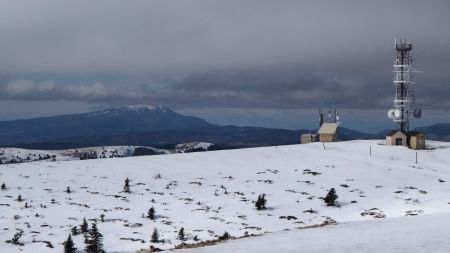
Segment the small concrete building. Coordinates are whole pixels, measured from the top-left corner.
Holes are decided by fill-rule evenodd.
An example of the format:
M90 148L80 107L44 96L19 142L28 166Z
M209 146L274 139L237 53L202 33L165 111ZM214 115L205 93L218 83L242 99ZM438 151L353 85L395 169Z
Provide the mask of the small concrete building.
M302 134L301 137L301 144L305 144L314 142L318 142L319 140L319 135L317 134L307 133L309 134Z
M386 136L386 145L399 146L406 146L412 149L425 149L426 145L426 137L424 133L420 132L416 132L412 131L404 133L398 130L391 130Z
M339 123L323 123L318 132L318 133L320 137L319 138L320 142L333 142L337 141L337 130L339 126Z
M408 146L412 149L418 150L425 149L426 138L424 133L420 132L407 132L408 144Z
M391 130L386 136L386 145L399 146L407 146L408 143L407 140L408 139L406 135L402 132L398 130Z

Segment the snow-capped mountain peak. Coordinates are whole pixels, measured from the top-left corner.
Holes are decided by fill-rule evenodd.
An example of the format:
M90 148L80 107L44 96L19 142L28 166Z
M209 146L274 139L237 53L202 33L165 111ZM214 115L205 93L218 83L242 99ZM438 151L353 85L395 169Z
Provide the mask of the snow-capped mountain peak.
M108 113L129 112L174 112L166 106L160 105L127 105L125 106L120 106L107 109L100 111L100 112L104 113Z

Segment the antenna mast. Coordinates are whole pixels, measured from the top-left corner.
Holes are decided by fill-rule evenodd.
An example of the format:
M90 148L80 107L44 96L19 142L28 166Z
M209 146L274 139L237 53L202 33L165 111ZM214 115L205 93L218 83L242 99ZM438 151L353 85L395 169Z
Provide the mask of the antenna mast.
M412 66L412 59L410 52L412 49L412 44L406 43L406 37L403 42L400 38L399 42L395 40L396 57L394 65L394 79L393 81L396 88L396 92L394 100L394 109L389 110L388 115L397 125L397 130L404 132L409 131L409 121L411 112L410 110L410 106L414 101L414 93L409 85L413 84L414 70Z

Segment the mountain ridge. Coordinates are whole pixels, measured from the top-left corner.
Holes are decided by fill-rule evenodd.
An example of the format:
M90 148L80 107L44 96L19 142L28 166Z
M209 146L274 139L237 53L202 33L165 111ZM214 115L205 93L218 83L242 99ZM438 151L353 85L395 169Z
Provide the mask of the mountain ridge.
M140 131L153 131L183 129L194 128L213 125L202 119L195 117L182 115L175 112L166 107L158 106L153 107L120 107L79 114L73 114L8 121L0 121L0 143L4 145L9 144L46 141L51 141L60 138L83 136L99 136Z
M10 121L0 121L0 147L13 147L47 149L54 149L77 148L91 146L116 145L138 145L171 148L180 143L201 141L213 143L224 149L262 146L295 144L300 142L300 134L316 131L308 129L291 130L248 126L244 127L229 125L216 125L197 117L182 115L163 105L131 105L110 108L86 113L62 115ZM370 139L384 139L384 134L370 134L343 127L339 127L339 140ZM430 139L439 140L450 140L450 123L447 131L446 124L435 127L418 129L425 130ZM437 133L432 132L437 129Z

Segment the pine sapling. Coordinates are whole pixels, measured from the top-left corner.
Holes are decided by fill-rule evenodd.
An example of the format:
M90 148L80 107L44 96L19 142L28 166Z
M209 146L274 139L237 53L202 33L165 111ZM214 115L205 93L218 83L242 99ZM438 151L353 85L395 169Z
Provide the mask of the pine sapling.
M64 244L64 253L75 253L77 252L77 248L75 247L74 243L70 234L69 235L67 239L63 244Z
M264 210L266 209L266 205L267 201L266 196L265 194L260 194L262 195L259 195L256 202L255 201L255 206L257 210Z
M151 236L151 242L154 243L158 243L159 241L159 236L158 232L156 228L155 227Z
M105 253L103 246L102 239L103 241L103 235L98 231L96 223L93 223L91 228L85 238L86 249L85 247L85 249L86 253Z
M82 234L83 233L84 234L88 232L88 224L86 219L84 217L83 222L80 226L80 230Z
M178 239L180 240L184 240L185 238L184 228L182 227L181 227L178 233Z
M71 232L73 236L75 236L79 234L79 232L76 226L74 226L73 228L72 226Z

